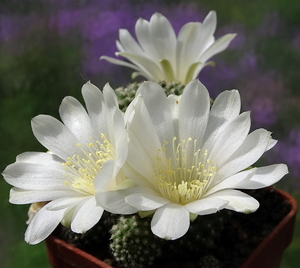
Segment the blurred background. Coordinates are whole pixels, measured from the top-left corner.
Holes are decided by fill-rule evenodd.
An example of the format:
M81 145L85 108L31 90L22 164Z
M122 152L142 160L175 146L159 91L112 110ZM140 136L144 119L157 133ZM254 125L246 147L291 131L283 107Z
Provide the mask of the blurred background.
M230 0L225 1L197 0L184 1L102 0L0 0L0 167L1 173L9 163L14 162L17 155L25 151L42 151L46 150L35 140L31 130L30 119L39 114L49 114L59 119L58 108L63 97L70 95L82 100L81 93L81 86L89 80L100 88L108 81L114 88L131 82L131 70L110 64L99 60L100 55L114 56L116 50L115 41L118 37L118 28L127 28L134 36L134 25L139 16L148 20L154 12L160 12L169 18L177 33L182 25L190 21L202 21L210 10L216 10L218 21L216 38L230 32L238 34L228 49L211 59L216 63L215 67L206 67L198 77L206 86L213 97L227 89L238 89L242 97L243 110L251 110L253 128L265 128L273 132L273 138L278 139L278 144L262 158L260 164L278 163L282 162L288 164L290 173L276 186L287 191L300 201L300 0L254 0L250 1ZM0 259L1 267L9 268L38 267L50 267L48 263L44 243L34 246L27 245L23 239L26 227L28 205L13 205L8 202L10 186L1 177L0 184ZM282 264L283 268L299 267L300 237L300 218L298 217L293 243L285 252Z

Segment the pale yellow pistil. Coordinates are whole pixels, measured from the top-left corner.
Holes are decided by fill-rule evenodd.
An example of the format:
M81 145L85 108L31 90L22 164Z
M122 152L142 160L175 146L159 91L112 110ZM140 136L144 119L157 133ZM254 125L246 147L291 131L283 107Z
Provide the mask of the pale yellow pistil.
M115 159L115 152L112 146L103 133L100 136L100 141L96 141L91 138L91 142L87 144L76 144L81 151L80 155L73 155L72 157L68 157L66 162L63 165L66 172L66 179L64 182L65 185L71 187L75 190L85 195L94 195L96 192L94 186L94 180L97 175L101 169L104 162L111 159Z
M193 201L201 199L208 188L216 171L216 167L208 158L208 152L197 149L197 140L193 140L190 138L177 143L177 137L173 137L173 142L172 149L173 159L167 157L167 151L166 146L169 143L165 142L163 150L159 150L157 161L155 186L161 195L175 203L184 205Z

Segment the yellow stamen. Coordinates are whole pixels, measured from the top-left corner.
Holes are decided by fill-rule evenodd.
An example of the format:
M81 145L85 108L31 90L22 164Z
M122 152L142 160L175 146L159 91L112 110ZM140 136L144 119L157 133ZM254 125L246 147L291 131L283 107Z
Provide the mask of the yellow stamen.
M202 151L201 149L197 149L197 140L193 141L192 137L177 143L177 137L174 137L172 147L165 147L168 143L165 142L162 149L158 151L155 181L155 186L157 190L161 195L175 203L184 205L193 201L201 199L210 184L212 178L216 171L216 164L211 164L211 160L207 158L208 154L207 150ZM168 153L168 150L173 150Z
M85 145L77 144L77 147L80 148L80 154L71 156L73 157L68 157L66 162L63 165L66 172L66 179L63 184L74 189L74 190L86 195L91 195L95 194L94 183L94 179L101 169L104 162L111 159L115 159L115 152L112 146L103 133L101 133L100 137L100 141L91 139L91 142Z

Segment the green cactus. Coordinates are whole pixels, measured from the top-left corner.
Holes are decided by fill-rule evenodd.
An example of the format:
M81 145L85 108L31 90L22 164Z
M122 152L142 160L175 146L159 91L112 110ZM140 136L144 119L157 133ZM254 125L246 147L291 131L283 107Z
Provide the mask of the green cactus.
M213 256L211 255L206 255L202 257L196 262L196 267L207 268L221 268L221 266L220 261Z
M137 90L142 83L135 82L129 84L125 87L120 87L114 90L118 98L119 106L122 111L125 111L128 106L134 98ZM160 82L161 87L165 90L167 96L168 95L173 94L178 95L182 94L184 87L185 86L178 83L172 82L173 83Z
M121 216L116 224L112 226L111 235L111 240L110 247L113 255L118 262L125 267L151 267L157 257L159 257L162 253L162 246L163 240L157 237L151 232L150 225L150 218L141 218L137 215L132 215L130 216Z

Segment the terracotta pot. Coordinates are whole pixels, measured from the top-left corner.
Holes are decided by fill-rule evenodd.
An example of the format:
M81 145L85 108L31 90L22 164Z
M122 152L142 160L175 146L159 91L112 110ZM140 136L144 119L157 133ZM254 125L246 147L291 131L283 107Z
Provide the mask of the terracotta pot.
M282 257L284 251L290 244L292 240L293 236L295 222L297 211L297 202L292 196L285 192L279 189L275 189L282 195L282 197L290 203L292 207L290 212L286 215L272 231L259 245L251 254L241 267L242 268L279 268Z
M284 250L288 247L292 240L296 216L297 210L297 204L294 198L284 191L277 189L277 190L283 198L291 204L292 208L290 212L286 215L272 231L257 247L243 264L240 268L279 268L281 260ZM87 253L57 238L53 234L46 239L46 244L49 262L55 268L113 268L113 267Z

